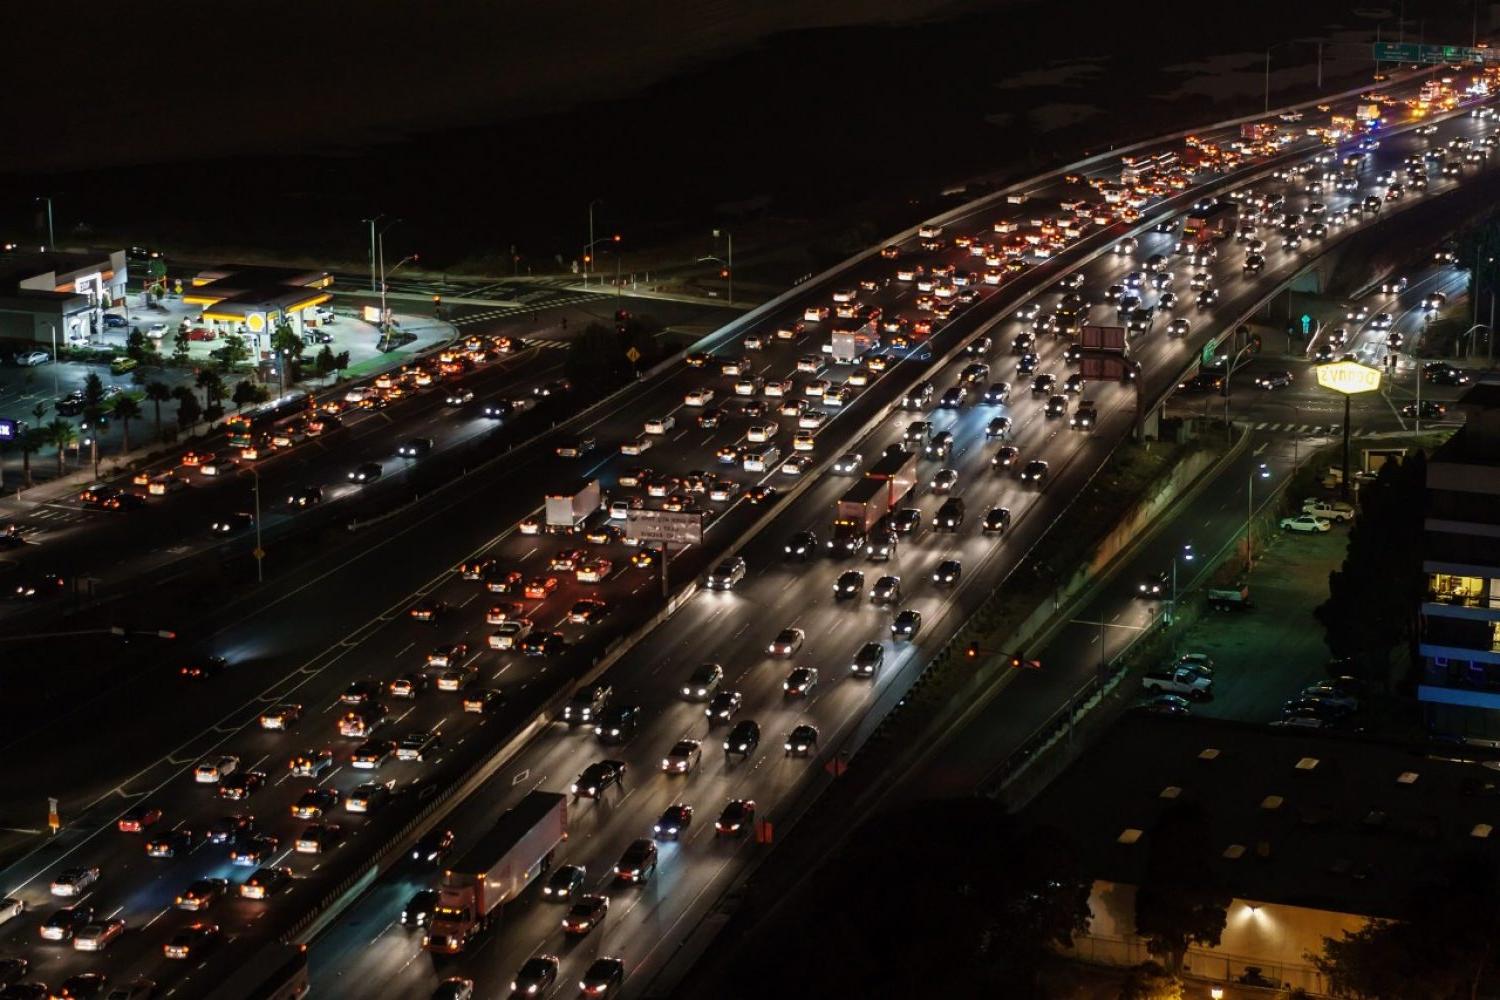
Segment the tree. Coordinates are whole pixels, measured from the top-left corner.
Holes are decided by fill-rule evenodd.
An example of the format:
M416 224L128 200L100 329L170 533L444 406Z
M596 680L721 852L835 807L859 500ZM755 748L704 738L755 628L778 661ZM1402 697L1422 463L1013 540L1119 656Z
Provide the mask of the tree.
M49 410L50 406L46 401L40 401L33 405L31 412L33 418L36 426L40 427Z
M325 378L333 372L335 361L334 354L330 346L325 344L315 357L314 365L316 374L320 378Z
M204 405L211 405L216 402L222 397L224 389L223 379L218 372L211 368L205 367L198 370L195 377L195 385L204 391Z
M1133 969L1122 984L1118 1000L1183 1000L1182 982L1154 962L1145 962Z
M213 353L219 358L223 372L228 373L249 359L251 353L245 337L236 333L230 333L225 336L223 345Z
M274 331L271 338L271 349L278 356L289 358L295 358L299 357L304 346L304 342L301 336L295 332L289 324L281 323Z
M75 426L67 420L60 418L56 418L46 426L47 437L46 442L56 448L56 454L59 478L65 474L65 459L67 449L77 442L78 436Z
M144 362L151 352L145 335L137 328L133 328L127 336L126 347L126 355L139 363Z
M1355 932L1345 932L1340 939L1324 938L1322 954L1308 956L1336 993L1367 1000L1440 1000L1493 994L1493 985L1485 985L1500 936L1500 920L1493 903L1499 883L1491 860L1480 852L1468 852L1450 859L1434 885L1421 886L1401 908L1401 920L1376 920Z
M1419 451L1403 462L1386 462L1373 483L1367 483L1360 491L1359 514L1349 533L1345 558L1340 569L1329 573L1329 598L1313 612L1325 630L1325 641L1336 658L1351 658L1365 678L1384 688L1389 681L1391 650L1417 635L1419 607L1426 591L1422 567L1425 458Z
M47 442L46 429L41 427L28 427L20 433L18 443L23 459L23 477L25 486L29 488L33 484L30 459L32 454L40 450Z
M1163 959L1173 975L1180 971L1187 948L1195 944L1210 947L1218 946L1232 896L1215 886L1210 860L1211 840L1207 816L1200 803L1176 801L1165 811L1150 834L1145 876L1135 896L1135 931L1147 940L1148 952Z
M565 362L565 371L569 379L583 391L598 393L621 384L630 377L631 367L621 343L621 334L598 323L591 323L571 342Z
M187 386L178 386L172 390L172 395L178 402L177 419L178 425L186 430L196 426L202 416L203 410L195 394Z
M235 384L231 398L237 409L245 406L263 402L267 399L269 395L265 389L248 380L240 380Z
M83 401L85 409L92 409L97 410L101 405L104 399L104 387L98 373L90 372L86 377L83 389Z
M155 407L155 422L156 435L159 440L162 434L161 417L161 404L174 398L172 388L160 381L152 381L146 384L144 391L145 398L153 403Z
M341 377L343 371L349 367L350 363L350 353L346 350L337 353L334 357L334 371Z
M115 399L112 409L114 417L121 422L122 434L122 453L130 451L130 442L129 427L130 421L141 417L142 411L138 403L132 396L122 395Z
M211 426L224 415L224 406L220 403L216 401L207 405L203 411L203 416Z
M184 328L179 328L173 337L173 348L172 357L173 361L180 365L187 365L190 355L190 343L188 339L188 331Z

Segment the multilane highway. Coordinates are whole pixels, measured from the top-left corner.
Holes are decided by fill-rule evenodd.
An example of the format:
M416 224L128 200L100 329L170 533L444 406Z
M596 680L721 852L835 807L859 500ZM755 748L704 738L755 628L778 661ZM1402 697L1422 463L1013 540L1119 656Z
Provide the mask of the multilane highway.
M971 516L957 535L922 534L904 543L890 570L902 575L906 606L922 611L926 624L915 645L888 644L888 613L860 601L834 606L831 566L784 567L778 555L784 537L802 526L824 534L833 501L848 481L821 476L746 547L752 575L735 594L698 596L610 673L619 700L645 707L643 730L626 748L602 751L584 734L543 736L450 821L463 845L528 787L562 788L593 758L618 755L632 764L622 795L578 808L566 860L588 863L592 884L674 796L696 804L695 834L665 852L654 883L621 900L603 929L566 953L565 983L598 951L622 950L637 982L645 979L750 848L740 843L711 844L705 830L729 794L748 794L775 817L813 770L872 721L871 704L897 698L921 658L1036 537L1134 418L1134 391L1118 385L1088 387L1102 415L1097 434L1077 433L1044 418L1006 352L1019 323L1002 319L987 357L995 378L1013 382L1011 408L970 407L934 418L935 428L955 431L954 467ZM202 824L233 808L185 773L202 756L230 749L272 779L245 804L280 841L270 860L291 865L299 877L289 900L221 903L214 917L235 937L275 933L280 913L309 899L392 829L409 808L492 745L578 663L484 651L486 592L445 572L533 504L540 477L520 496L473 493L430 513L369 558L334 567L303 600L319 612L256 617L224 632L212 650L232 660L224 677L196 694L210 727L122 788L115 811L141 799L164 809L166 823ZM444 750L427 763L386 763L374 773L398 792L386 815L342 815L350 840L327 856L284 854L299 827L289 810L309 782L284 776L287 758L305 746L333 745L342 763L325 783L346 793L367 777L346 763L352 742L335 737L336 699L350 681L367 675L380 683L420 666L427 649L466 638L483 683L504 690L511 707L490 718L463 713L450 693L425 693L409 704L386 698L393 738L413 728L442 729ZM160 958L161 941L190 918L169 905L180 888L195 877L235 874L222 847L202 847L186 858L148 862L136 835L77 829L8 870L6 884L47 915L46 879L68 864L98 865L105 875L86 902L124 917L131 929L102 960L36 942L37 915L11 922L4 949L33 958L38 976L54 982L82 968L104 968L117 977L142 969L194 991L193 962L174 969ZM713 384L724 397L731 381L706 369L680 368L596 422L600 451L565 463L542 455L507 473L512 480L549 470L597 475L616 488L621 468L641 464L678 477L695 468L715 472L718 449L741 440L752 417L732 416L707 429L683 412L673 433L640 458L621 458L611 448L639 433L643 419L677 410L690 387ZM315 966L346 994L353 976L414 997L433 982L431 966L414 958L414 944L386 926L414 886L430 884L433 874L398 867L314 949ZM706 735L701 707L680 703L673 695L686 671L708 659L718 659L765 732L759 755L731 769L709 748L701 773L674 784L653 771L663 749L683 734ZM654 571L631 568L624 546L596 546L615 561L604 585L580 585L559 570L557 591L520 609L541 627L559 627L569 644L587 652L610 630L642 616L658 583ZM1002 288L959 313L928 347L895 356L890 369L817 430L816 457L830 460L860 421L877 417L907 372L923 367L941 389L952 383L952 370L933 371L931 362L1017 295ZM1216 264L1221 305L1194 313L1194 336L1169 340L1158 325L1137 351L1148 393L1185 366L1206 331L1231 320L1256 286L1295 266L1296 255L1272 253L1259 280L1242 278L1236 252L1225 245ZM554 913L526 906L500 936L457 965L494 991L532 949L557 947ZM1039 494L989 470L983 427L995 415L1012 415L1015 446L1050 461L1054 477ZM805 702L787 703L780 692L784 668L760 655L773 632L793 623L806 629L810 643L796 662L819 666L822 683ZM577 541L506 531L486 553L526 577L546 574L546 560ZM1174 233L1143 233L1136 257L1107 255L1085 265L1085 288L1094 299L1155 252L1170 254ZM798 356L819 353L812 331L752 354L758 372L792 378L799 393L812 374L795 372ZM889 278L896 265L877 256L837 283L874 280L873 301L902 311L914 292ZM744 532L759 511L743 499L744 474L725 468L742 485L741 498L718 505L708 548ZM887 641L887 664L874 684L844 677L853 648L870 639ZM823 732L819 757L805 761L780 757L780 736L803 718ZM420 599L441 598L455 609L431 627L411 620L409 580L431 570ZM296 699L306 710L288 734L258 731L252 721L267 704ZM592 591L614 608L599 627L562 624L574 601ZM981 537L975 527L986 506L1009 505L1016 521L1005 538ZM942 558L962 559L964 579L949 593L927 581ZM897 418L858 444L868 462L899 435ZM1066 374L1059 341L1043 337L1038 370ZM342 964L368 932L384 979L370 977L369 959ZM677 560L684 577L701 571L705 554L695 548ZM762 324L767 335L802 311L800 301ZM924 487L918 495L929 521L937 502ZM178 702L167 725L180 733L185 710ZM391 566L397 554L416 550L410 565ZM357 617L373 604L389 609L372 619ZM782 417L778 440L789 440L791 420ZM793 478L773 470L764 478L785 485ZM329 634L347 636L330 648L317 643ZM888 567L865 566L867 584ZM223 710L235 698L250 698L239 711ZM826 302L827 287L808 294Z

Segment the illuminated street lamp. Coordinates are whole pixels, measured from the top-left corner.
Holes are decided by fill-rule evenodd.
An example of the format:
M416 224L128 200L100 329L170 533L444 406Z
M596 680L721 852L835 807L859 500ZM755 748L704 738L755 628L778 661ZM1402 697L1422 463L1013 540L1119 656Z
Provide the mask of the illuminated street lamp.
M1245 535L1246 553L1247 561L1246 570L1247 574L1253 567L1253 538L1252 534L1253 504L1253 485L1257 477L1268 481L1271 477L1271 471L1268 465L1264 461L1250 471L1247 481L1247 513Z
M1316 375L1319 386L1343 394L1344 400L1341 496L1347 500L1349 493L1350 470L1349 465L1350 415L1350 399L1352 395L1374 391L1380 387L1381 370L1350 360L1344 360L1316 366Z
M1192 563L1195 557L1194 549L1191 543L1185 543L1180 553L1174 556L1172 561L1171 584L1171 600L1168 605L1165 623L1169 626L1173 624L1175 615L1175 608L1178 596L1177 571L1179 557L1185 563Z

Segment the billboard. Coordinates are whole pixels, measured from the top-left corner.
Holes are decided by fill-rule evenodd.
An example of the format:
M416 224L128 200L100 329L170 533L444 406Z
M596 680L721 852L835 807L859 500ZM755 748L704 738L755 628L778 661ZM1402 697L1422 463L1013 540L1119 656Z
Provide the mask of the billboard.
M1380 370L1352 361L1340 361L1316 366L1316 376L1319 385L1347 395L1373 391L1379 387L1381 378Z
M702 512L676 512L646 509L630 509L627 514L625 529L627 539L639 542L683 545L698 544L702 543Z

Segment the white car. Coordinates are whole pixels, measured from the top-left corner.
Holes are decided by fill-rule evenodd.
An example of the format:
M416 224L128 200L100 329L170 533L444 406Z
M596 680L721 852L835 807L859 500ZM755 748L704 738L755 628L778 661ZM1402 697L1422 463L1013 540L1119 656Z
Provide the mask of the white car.
M771 440L778 432L779 428L777 424L772 422L751 425L747 430L746 439L752 443L763 443Z
M807 472L812 466L812 459L805 455L793 455L785 461L780 468L780 474L791 477L798 477Z
M166 336L168 329L167 324L163 322L152 323L147 332L147 336L152 339L161 339Z
M684 402L686 406L701 407L707 406L716 397L713 388L700 387L690 390L685 396Z
M1195 700L1201 700L1212 695L1213 680L1190 668L1170 666L1146 673L1142 681L1144 690L1182 695Z
M1327 501L1316 498L1308 498L1303 501L1301 510L1303 514L1332 522L1343 522L1352 521L1355 516L1355 511L1352 505L1341 501Z
M47 363L51 361L51 357L49 353L44 351L31 351L17 354L15 359L18 366L31 367Z
M675 428L675 416L669 415L648 419L644 426L644 433L654 435L663 435Z
M101 870L97 867L78 867L64 870L57 875L51 883L50 889L52 896L67 897L75 897L80 895L99 879Z
M225 777L237 770L239 763L239 758L231 754L226 754L213 759L200 762L195 769L194 775L196 783L218 783Z
M1301 533L1320 533L1329 531L1332 527L1328 520L1309 514L1303 514L1295 517L1282 518L1279 523L1279 527L1285 531Z

